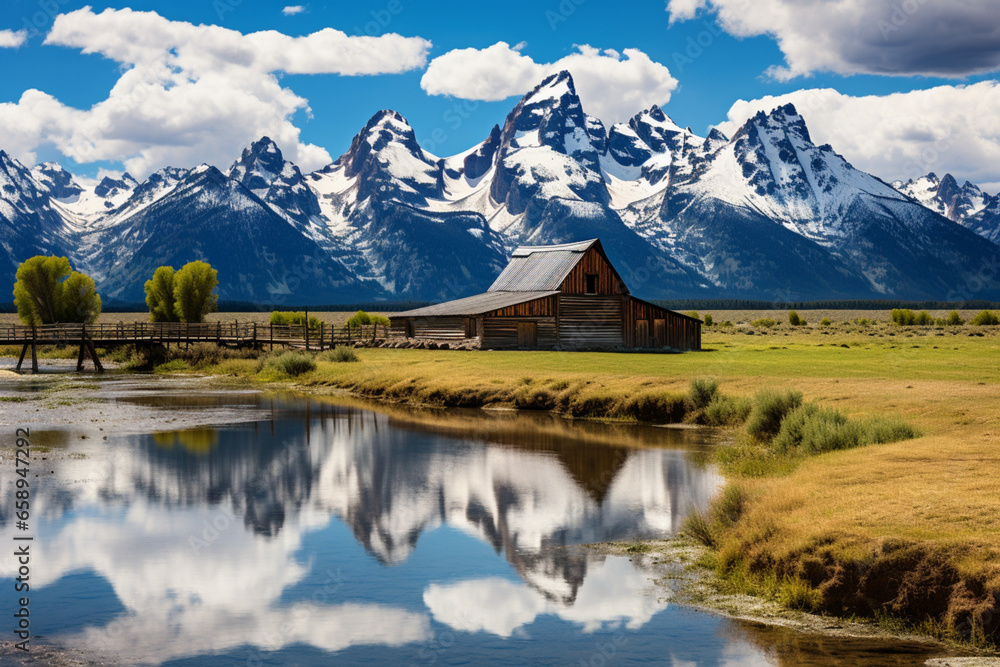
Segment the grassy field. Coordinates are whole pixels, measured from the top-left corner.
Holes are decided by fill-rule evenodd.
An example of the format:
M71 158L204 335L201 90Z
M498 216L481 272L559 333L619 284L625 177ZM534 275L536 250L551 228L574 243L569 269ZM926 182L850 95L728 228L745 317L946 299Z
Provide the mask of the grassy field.
M316 361L316 367L293 379L305 391L347 390L368 397L439 406L535 408L577 416L666 421L685 417L684 397L693 378L712 377L725 395L749 397L765 388L799 389L805 398L859 420L888 414L914 425L922 435L915 439L799 458L762 476L734 476L729 484L740 492L740 507L717 538L714 564L736 589L780 598L788 604L841 613L900 619L928 631L996 646L1000 614L1000 327L952 326L900 327L888 323L888 312L800 311L809 326L790 327L786 311L712 314L716 324L730 319L732 326L704 328L702 353L646 354L358 349L356 362ZM261 359L207 357L196 365L201 371L264 383L293 380L276 365ZM768 327L749 324L764 316L782 323ZM185 369L190 364L173 362L170 368ZM818 323L824 316L833 322L827 327Z

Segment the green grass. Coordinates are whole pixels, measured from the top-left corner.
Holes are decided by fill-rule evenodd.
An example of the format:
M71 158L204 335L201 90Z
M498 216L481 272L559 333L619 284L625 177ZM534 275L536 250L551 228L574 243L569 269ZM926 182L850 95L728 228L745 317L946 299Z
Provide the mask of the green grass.
M316 357L317 361L323 361L343 363L344 362L356 362L359 360L354 348L341 345L338 345L332 350L321 352Z

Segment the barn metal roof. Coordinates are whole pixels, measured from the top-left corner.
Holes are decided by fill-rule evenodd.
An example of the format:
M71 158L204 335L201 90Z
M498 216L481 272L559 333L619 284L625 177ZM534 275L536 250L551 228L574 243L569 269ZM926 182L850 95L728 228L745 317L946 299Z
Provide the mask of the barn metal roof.
M394 313L390 317L465 316L477 315L541 298L559 294L558 290L546 291L488 292L477 295L398 313Z
M515 292L519 293L548 290L559 290L563 282L588 249L598 242L597 238L586 241L565 244L542 246L522 246L517 248L512 255L511 261L489 289L488 293L505 292Z

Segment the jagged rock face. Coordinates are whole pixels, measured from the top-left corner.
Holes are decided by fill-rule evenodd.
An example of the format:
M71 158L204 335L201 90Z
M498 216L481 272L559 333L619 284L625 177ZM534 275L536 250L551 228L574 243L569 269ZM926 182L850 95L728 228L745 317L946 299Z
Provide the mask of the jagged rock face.
M335 166L342 167L345 176L358 182L357 200L362 201L374 196L383 200L390 199L414 205L425 205L427 200L440 197L443 186L439 165L429 159L417 142L414 131L401 115L393 111L379 111L354 139L348 152L335 162Z
M502 131L497 159L497 171L490 192L495 201L504 203L509 213L515 216L530 210L542 211L543 202L558 196L608 204L608 199L600 173L600 154L606 150L606 134L600 122L584 114L571 77L565 72L548 77L522 100L508 116Z
M974 277L975 267L1000 263L1000 202L971 185L932 175L892 186L853 167L830 147L813 144L805 121L791 104L751 118L730 139L714 128L705 138L677 125L656 105L609 129L584 111L569 72L549 76L527 94L481 144L450 158L438 158L422 150L408 121L395 111L378 111L333 164L305 175L266 136L250 145L224 175L213 169L162 169L139 184L126 174L89 190L56 164L39 165L32 172L0 152L0 214L8 275L24 256L57 251L100 277L99 286L113 297L138 300L153 262L180 264L201 257L224 268L222 281L238 281L226 298L301 303L357 302L371 298L441 300L485 291L518 243L547 244L597 237L636 295L647 298L734 296L780 300L893 297L913 299L1000 298L1000 277ZM316 272L293 285L282 277L306 263Z
M31 172L38 183L53 197L57 199L67 199L83 193L83 188L76 183L72 175L57 163L47 162L36 166Z
M937 175L932 172L925 176L907 181L896 181L892 185L901 192L925 206L966 227L975 233L996 244L1000 244L1000 195L992 196L984 192L977 186L967 181L961 187L950 173L939 179Z
M304 226L322 213L315 192L309 188L299 168L284 158L279 148L270 138L265 136L243 151L241 158L232 165L228 173L229 177L241 183L277 211L299 225Z
M70 255L73 247L73 238L65 222L54 208L46 187L37 182L26 167L0 149L0 282L9 286L14 285L17 265L26 258L40 254Z
M500 147L501 139L501 132L498 125L494 125L488 138L473 152L468 155L463 161L464 173L469 179L476 180L487 174L493 166L494 158Z

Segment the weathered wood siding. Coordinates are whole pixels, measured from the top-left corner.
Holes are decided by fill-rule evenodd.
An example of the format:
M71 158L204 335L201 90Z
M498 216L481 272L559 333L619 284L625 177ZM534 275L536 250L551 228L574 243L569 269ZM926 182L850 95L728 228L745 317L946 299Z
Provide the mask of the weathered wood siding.
M701 350L700 322L669 310L631 297L626 297L624 312L625 347L644 347L657 348L668 347L680 350ZM647 341L640 340L642 329L648 331ZM644 320L647 324L641 325Z
M558 316L560 348L567 349L618 347L624 344L622 327L623 307L623 299L619 296L567 296L560 296Z
M553 349L557 343L555 317L496 317L488 316L483 318L481 344L484 349L518 349L518 322L535 322L537 329L537 349Z
M552 317L555 315L556 301L556 297L552 296L534 300L518 304L486 313L484 317L488 318L499 317Z
M419 339L442 340L460 340L465 338L466 326L464 317L456 316L452 317L418 317L410 318L412 337ZM391 321L391 328L393 332L406 333L405 318L394 318ZM397 325L397 319L401 322Z
M586 274L594 274L598 275L597 295L620 295L629 293L623 283L612 266L596 248L592 247L584 253L583 257L566 278L561 287L562 293L572 295L586 295Z

